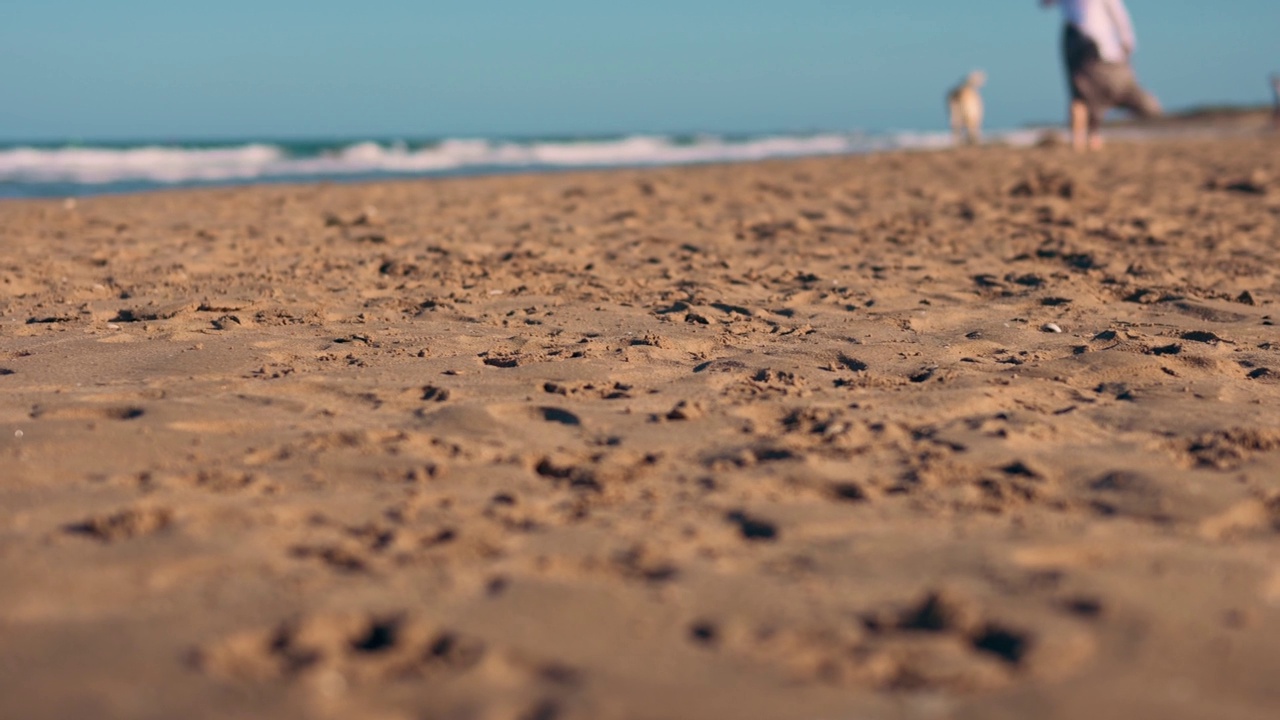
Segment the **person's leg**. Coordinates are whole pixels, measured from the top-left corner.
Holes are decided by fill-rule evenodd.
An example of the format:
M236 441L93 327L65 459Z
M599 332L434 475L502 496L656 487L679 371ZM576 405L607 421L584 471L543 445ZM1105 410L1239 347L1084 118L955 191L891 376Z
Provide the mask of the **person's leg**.
M1161 117L1164 113L1162 105L1154 95L1139 87L1139 94L1138 99L1135 104L1134 112L1144 118L1156 118Z
M1093 62L1086 65L1075 77L1079 97L1084 99L1081 112L1087 131L1083 145L1091 150L1100 150L1103 144L1100 129L1103 117L1109 108L1123 109L1141 118L1159 117L1163 112L1159 101L1139 84L1131 67L1126 63Z
M1073 99L1070 106L1070 124L1073 149L1078 152L1086 150L1090 141L1091 130L1090 125L1090 111L1088 106L1083 100Z
M1092 141L1090 135L1096 129L1093 125L1095 112L1094 105L1097 93L1092 74L1094 68L1100 64L1100 55L1096 44L1071 24L1067 24L1064 29L1062 47L1070 94L1069 123L1073 147L1078 153L1088 149Z
M1101 128L1102 122L1108 109L1106 105L1092 103L1087 105L1087 123L1089 130L1089 150L1094 151L1098 151L1102 149L1103 145L1103 137L1101 133Z
M1280 130L1280 74L1271 76L1272 87L1274 96L1273 123L1275 129Z
M1115 106L1130 112L1138 117L1147 119L1160 117L1163 113L1162 106L1157 98L1140 85L1131 67L1127 65L1116 64L1108 67L1108 92Z

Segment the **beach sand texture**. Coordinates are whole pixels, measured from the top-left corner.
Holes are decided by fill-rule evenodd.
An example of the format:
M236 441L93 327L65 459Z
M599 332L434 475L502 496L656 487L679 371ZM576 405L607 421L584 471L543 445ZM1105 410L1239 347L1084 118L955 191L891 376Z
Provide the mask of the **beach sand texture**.
M0 205L0 718L485 718L517 720L720 718L1273 718L1280 703L1280 171L1275 138L1119 144L1088 158L1057 149L984 149L668 169L342 185L268 186Z

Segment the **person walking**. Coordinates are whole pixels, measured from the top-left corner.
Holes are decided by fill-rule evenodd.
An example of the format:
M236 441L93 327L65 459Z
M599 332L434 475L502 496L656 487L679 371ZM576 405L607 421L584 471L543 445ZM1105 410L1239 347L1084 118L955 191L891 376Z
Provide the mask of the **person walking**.
M1272 122L1273 126L1276 130L1280 130L1280 73L1275 73L1270 76L1271 85L1273 92L1273 107Z
M1101 148L1102 141L1099 131L1104 114L1111 108L1125 109L1141 117L1155 117L1163 113L1159 101L1138 83L1130 62L1136 47L1136 38L1129 13L1122 0L1040 0L1043 7L1061 6L1065 21L1062 48L1070 92L1070 123L1073 147L1078 151Z

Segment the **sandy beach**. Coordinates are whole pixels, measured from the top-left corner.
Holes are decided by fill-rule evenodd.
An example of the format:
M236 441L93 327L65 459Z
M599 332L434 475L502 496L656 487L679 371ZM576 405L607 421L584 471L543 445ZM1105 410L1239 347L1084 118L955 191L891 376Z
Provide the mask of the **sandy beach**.
M949 718L1275 718L1280 691L1280 139L1254 138L1118 143L1097 156L1076 156L1062 148L988 148L695 167L381 183L209 189L63 201L0 201L0 717L573 720Z

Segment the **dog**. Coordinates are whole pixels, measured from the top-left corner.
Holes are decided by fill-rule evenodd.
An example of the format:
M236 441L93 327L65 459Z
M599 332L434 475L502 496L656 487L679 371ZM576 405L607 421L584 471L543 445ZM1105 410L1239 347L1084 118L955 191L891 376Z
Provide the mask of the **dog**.
M985 85L986 75L981 71L973 71L960 84L948 92L946 97L952 131L956 143L976 144L981 142L981 138L984 108L980 90Z

